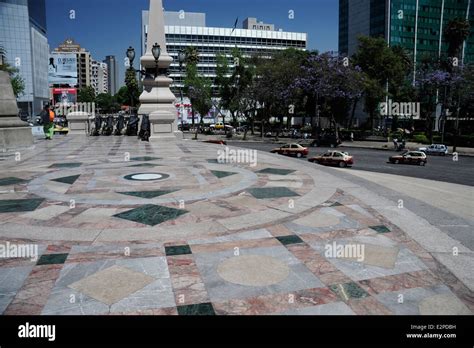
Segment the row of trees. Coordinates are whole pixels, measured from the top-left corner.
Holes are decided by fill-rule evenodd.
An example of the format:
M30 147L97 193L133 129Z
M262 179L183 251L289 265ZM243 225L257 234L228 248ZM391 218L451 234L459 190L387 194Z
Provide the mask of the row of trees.
M85 103L95 103L97 109L99 109L101 113L114 113L119 111L123 105L132 105L137 106L139 102L139 90L137 85L135 92L130 92L128 87L126 86L121 87L117 93L113 96L109 93L102 93L96 95L95 90L92 86L88 86L79 90L78 93L78 102ZM133 98L133 104L131 103Z
M212 106L212 83L215 87L214 96L221 98L217 109L228 110L234 123L239 119L243 119L253 126L256 121L266 122L271 118L280 119L280 127L284 117L302 116L311 120L314 125L322 117L329 119L333 125L351 126L358 104L362 102L365 111L369 117L366 127L372 129L379 115L380 104L388 99L403 102L419 102L421 106L421 117L425 120L427 133L432 139L433 115L438 103L442 104L443 113L453 112L472 115L474 83L472 66L463 65L461 60L463 43L469 35L469 23L460 19L449 22L444 32L444 38L448 45L448 54L444 57L421 57L415 70L410 55L400 46L389 47L383 38L360 37L358 50L353 57L341 57L330 53L308 52L292 49L282 51L270 57L261 56L245 57L236 47L232 52L232 57L222 55L217 57L217 76L214 82L200 75L196 69L200 54L193 48L187 49L185 91L193 105L193 125L195 112L205 116Z

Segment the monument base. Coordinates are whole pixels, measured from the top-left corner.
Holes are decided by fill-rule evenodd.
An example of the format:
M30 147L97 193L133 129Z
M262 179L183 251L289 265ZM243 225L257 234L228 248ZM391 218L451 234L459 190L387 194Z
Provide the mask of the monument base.
M68 125L69 130L68 134L75 135L86 135L87 123L90 115L88 113L82 112L72 112L67 115Z
M9 127L7 128L0 128L0 148L2 152L4 152L12 150L16 150L22 148L27 148L33 146L33 137L31 128L27 127Z

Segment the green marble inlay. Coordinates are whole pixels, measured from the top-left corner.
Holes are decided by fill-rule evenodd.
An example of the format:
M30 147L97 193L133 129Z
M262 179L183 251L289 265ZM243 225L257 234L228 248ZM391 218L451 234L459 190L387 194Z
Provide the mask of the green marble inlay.
M288 175L295 172L295 170L282 169L274 168L267 168L256 172L259 173L264 174L283 175Z
M76 180L81 176L79 175L73 175L75 176L71 176L54 179L50 180L53 181L68 184L72 185L73 184L74 184Z
M193 254L189 245L182 245L180 246L169 246L165 247L165 250L166 256L171 256L182 255Z
M246 190L257 199L280 198L283 197L293 197L298 196L300 195L291 190L285 187L271 187L269 188L253 188Z
M154 167L161 166L157 164L145 163L141 163L143 164L139 164L128 166L131 167Z
M207 316L211 315L215 315L215 312L213 307L211 303L202 303L200 304L186 305L182 306L178 306L177 309L179 315L207 315Z
M51 168L76 168L81 166L83 164L81 163L56 163L48 167Z
M34 211L41 205L44 200L43 198L36 198L34 199L9 200L0 200L0 213L25 212Z
M387 233L391 232L390 229L389 229L385 226L383 225L379 225L381 226L370 226L370 228L374 230L378 233L384 234L382 233Z
M342 299L346 301L352 298L356 299L359 298L364 298L369 296L369 294L357 284L353 282L342 284L337 284L329 286L330 289L335 293Z
M149 161L159 160L162 158L157 158L148 156L144 156L142 157L135 157L130 159L133 161L144 161L148 162Z
M46 255L42 255L39 260L38 259L37 265L45 265L60 264L64 264L68 256L68 254L50 254Z
M293 244L304 243L304 241L298 236L294 235L291 235L287 236L283 236L275 237L284 245L289 245Z
M23 183L27 181L19 178L13 177L9 177L7 178L1 178L0 181L0 186L2 186L13 185Z
M150 191L130 192L117 192L124 195L126 195L148 199L152 199L161 196L169 194L180 190L157 190L155 191Z
M238 174L233 172L219 171L212 171L211 169L211 173L216 176L216 177L220 179L223 178L234 175Z
M157 225L166 221L175 219L184 214L188 213L188 211L175 209L162 206L154 205L144 205L144 206L128 211L114 215L115 217L148 225L153 226Z

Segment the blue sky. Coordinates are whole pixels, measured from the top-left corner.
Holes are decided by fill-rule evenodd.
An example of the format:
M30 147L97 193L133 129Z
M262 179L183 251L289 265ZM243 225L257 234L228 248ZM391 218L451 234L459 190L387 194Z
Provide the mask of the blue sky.
M141 21L141 11L148 8L150 0L46 0L47 12L48 40L52 50L67 38L72 37L83 47L89 50L96 60L103 60L106 55L115 55L121 62L125 56L125 50L131 45L140 53ZM218 27L232 27L236 18L240 18L239 27L243 26L241 21L247 17L255 17L267 23L272 23L286 31L308 32L308 48L323 51L332 50L336 51L338 43L338 0L164 0L164 9L173 11L206 12L207 26ZM69 15L70 10L75 10L76 19L71 19ZM288 14L290 10L294 10L295 18L290 20ZM124 67L121 63L120 77L124 76Z

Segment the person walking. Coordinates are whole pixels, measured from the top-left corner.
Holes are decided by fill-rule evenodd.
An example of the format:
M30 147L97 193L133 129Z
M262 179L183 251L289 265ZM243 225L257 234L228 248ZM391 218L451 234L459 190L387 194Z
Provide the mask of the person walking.
M52 140L52 139L54 132L54 118L55 116L54 111L50 110L50 107L47 103L44 108L40 115L43 125L43 130L45 135L45 139L48 140Z

